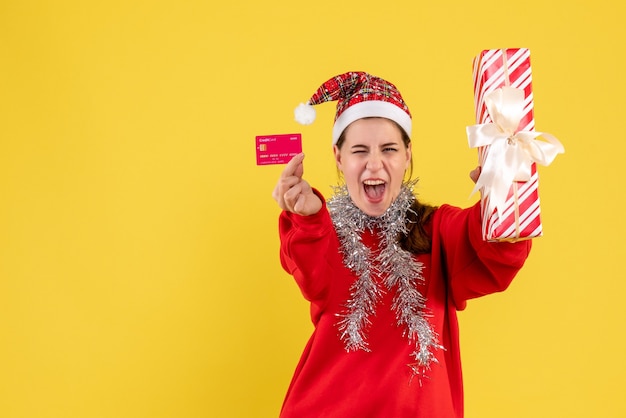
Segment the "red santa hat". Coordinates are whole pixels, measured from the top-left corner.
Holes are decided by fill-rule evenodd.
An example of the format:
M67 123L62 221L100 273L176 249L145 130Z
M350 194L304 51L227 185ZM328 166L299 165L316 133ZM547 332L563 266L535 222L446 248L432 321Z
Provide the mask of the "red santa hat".
M337 101L337 107L332 135L333 145L336 144L341 134L349 124L359 119L369 117L383 117L396 122L406 133L410 138L412 125L411 114L398 89L390 82L364 72L349 72L335 76L328 80L317 90L306 104L301 103L295 110L295 120L304 125L312 124L317 114L312 106L330 101Z

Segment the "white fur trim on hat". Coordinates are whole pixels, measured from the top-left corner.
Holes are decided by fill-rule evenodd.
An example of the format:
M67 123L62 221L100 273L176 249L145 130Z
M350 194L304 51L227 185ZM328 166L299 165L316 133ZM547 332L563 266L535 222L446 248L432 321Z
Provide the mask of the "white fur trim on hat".
M389 102L372 100L357 103L344 110L334 123L332 135L333 145L335 145L343 131L353 122L359 119L370 117L380 117L389 119L401 126L409 137L411 136L412 124L411 117L396 105Z

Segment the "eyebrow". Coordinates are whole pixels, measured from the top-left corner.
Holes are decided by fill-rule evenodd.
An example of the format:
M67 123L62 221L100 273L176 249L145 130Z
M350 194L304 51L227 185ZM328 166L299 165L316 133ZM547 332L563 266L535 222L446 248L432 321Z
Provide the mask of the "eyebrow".
M388 143L381 144L380 147L383 148L391 146L397 146L395 147L402 145L398 142L386 142ZM351 145L351 149L360 148L369 149L369 146L362 144L356 144L352 146Z

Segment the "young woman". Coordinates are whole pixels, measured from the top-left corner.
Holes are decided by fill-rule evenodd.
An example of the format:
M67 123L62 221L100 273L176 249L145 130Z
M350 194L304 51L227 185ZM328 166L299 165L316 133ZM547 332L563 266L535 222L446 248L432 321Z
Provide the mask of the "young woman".
M506 289L528 256L531 241L512 243L490 243L482 240L480 203L466 209L445 205L434 207L417 202L412 190L414 182L404 180L412 168L411 115L400 94L393 84L367 73L351 72L329 79L298 112L300 121L311 123L311 105L333 100L338 101L333 133L333 153L345 182L328 201L303 178L303 153L294 157L283 171L272 195L282 210L279 221L281 266L294 277L304 296L311 304L311 317L315 329L302 355L287 393L281 413L282 418L331 417L463 417L463 395L457 315L455 311L465 309L466 300Z

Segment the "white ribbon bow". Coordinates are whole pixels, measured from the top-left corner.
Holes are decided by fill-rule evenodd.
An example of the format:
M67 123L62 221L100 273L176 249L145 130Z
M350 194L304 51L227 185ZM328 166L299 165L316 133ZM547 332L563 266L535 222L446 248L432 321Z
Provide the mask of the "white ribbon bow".
M489 145L488 152L472 194L481 188L484 196L489 196L489 214L496 208L499 216L501 216L511 184L515 181L529 181L531 176L531 166L533 162L546 166L552 162L558 153L564 153L564 148L557 138L550 134L533 131L517 131L521 120L524 115L524 91L513 87L505 86L497 89L485 96L485 104L493 123L477 124L466 128L470 147L474 148ZM536 140L540 136L548 142Z

